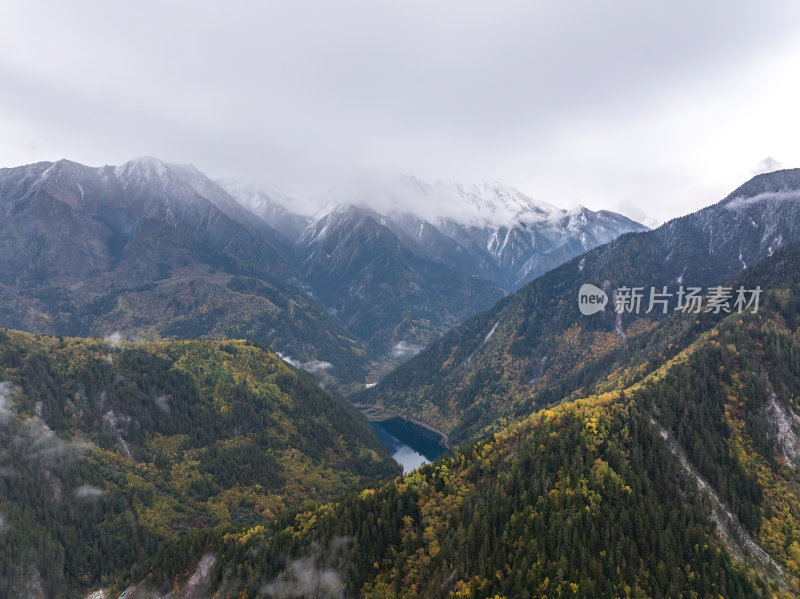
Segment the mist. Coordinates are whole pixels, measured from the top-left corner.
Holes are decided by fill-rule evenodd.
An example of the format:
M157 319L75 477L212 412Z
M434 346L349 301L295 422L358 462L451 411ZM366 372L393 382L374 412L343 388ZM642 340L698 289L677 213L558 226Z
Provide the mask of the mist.
M535 199L563 207L607 208L657 222L717 201L769 159L788 166L800 166L800 121L795 118L800 86L793 74L800 57L796 28L800 5L789 0L765 4L681 1L653 6L627 0L579 5L511 2L376 3L354 0L333 4L316 2L215 4L204 2L113 4L90 0L55 5L37 0L5 6L0 24L0 134L0 167L65 158L92 165L118 164L136 156L153 155L172 163L191 163L214 178L229 177L268 182L299 196L323 194L354 179L412 174L424 180L475 183L500 180Z

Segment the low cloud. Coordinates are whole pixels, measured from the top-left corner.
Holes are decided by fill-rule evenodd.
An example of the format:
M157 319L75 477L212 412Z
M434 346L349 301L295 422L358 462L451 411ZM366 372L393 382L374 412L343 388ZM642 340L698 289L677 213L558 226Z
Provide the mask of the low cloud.
M660 223L658 219L649 215L642 210L640 206L631 201L627 200L616 203L614 210L633 220L650 228L656 228Z
M28 451L28 456L45 458L54 457L59 457L68 451L67 443L58 437L54 431L38 417L33 417L22 422L22 430L24 435L29 442Z
M263 587L262 592L269 596L290 597L343 597L340 578L337 572L331 568L318 568L313 557L298 559L291 563L287 571L289 575L288 580L269 583Z
M286 597L304 597L343 598L343 583L338 572L333 566L344 549L349 546L352 540L347 537L336 537L331 543L327 551L322 553L318 544L313 544L309 555L292 561L276 580L265 585L261 589L261 593L267 596Z
M733 210L743 208L764 201L772 200L775 201L796 201L800 200L800 191L782 191L780 192L767 192L758 194L754 196L746 197L739 196L734 198L725 204L724 207Z
M122 343L124 339L121 333L117 331L112 333L104 338L104 341L111 346L116 349L122 348Z
M767 157L760 161L753 170L753 175L754 175L772 172L779 170L783 168L783 164L771 156L767 156Z
M393 346L391 352L393 358L400 359L404 359L412 356L418 353L422 350L422 346L417 344L400 341Z
M80 456L91 448L92 443L84 438L76 437L68 441L63 440L37 416L24 421L21 426L22 435L21 440L26 445L25 452L26 457L49 464L72 459Z
M169 395L162 395L154 398L154 402L159 410L166 413L170 411L169 401L171 396Z
M313 373L317 373L331 368L334 366L329 362L325 361L313 360L315 361L305 362L302 367L303 369Z
M105 493L103 490L95 486L86 484L87 485L82 485L75 490L75 496L79 498L96 498L101 496Z
M92 443L86 437L76 436L71 439L65 440L60 437L37 415L12 424L11 451L29 461L38 462L46 468L78 458L92 447ZM8 424L13 416L9 398L14 387L8 382L2 382L0 386L0 424ZM14 477L19 474L11 465L0 463L0 473L0 477ZM0 462L3 461L4 454L0 450Z
M8 422L13 415L13 411L11 407L10 396L13 389L12 383L8 382L0 382L0 424L4 424Z
M315 374L334 367L331 363L326 361L315 360L304 362L296 360L287 355L277 352L278 356L287 363L296 368L304 370Z

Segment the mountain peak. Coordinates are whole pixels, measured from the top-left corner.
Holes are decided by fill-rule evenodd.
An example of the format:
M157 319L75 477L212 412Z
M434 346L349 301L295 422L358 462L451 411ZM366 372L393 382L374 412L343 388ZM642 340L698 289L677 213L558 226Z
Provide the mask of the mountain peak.
M509 225L520 221L525 222L538 221L560 212L559 208L545 202L534 200L513 187L498 181L494 181L465 186L460 184L453 184L454 188L465 204L473 209L479 219L486 219L486 224L499 225Z
M120 178L127 178L134 175L145 176L155 176L160 178L167 172L168 168L164 162L157 158L150 156L145 156L132 159L115 168L115 174Z
M446 220L469 226L512 226L521 222L536 222L564 212L548 203L532 199L515 188L496 180L474 184L466 184L438 180L432 184L422 181L411 175L402 175L393 178L384 186L370 193L371 198L377 197L389 206L375 206L376 211L388 214L410 214L431 222Z
M225 192L198 169L190 164L169 164L151 156L146 156L130 160L114 168L114 175L126 187L154 186L165 191L169 189L180 197L188 198L194 195L200 196L224 209L219 203L236 203Z

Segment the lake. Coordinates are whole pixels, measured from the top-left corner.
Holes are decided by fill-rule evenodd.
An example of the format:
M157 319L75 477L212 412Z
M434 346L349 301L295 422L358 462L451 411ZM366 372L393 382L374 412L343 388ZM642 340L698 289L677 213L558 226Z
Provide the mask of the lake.
M369 422L379 439L388 449L394 459L401 464L405 474L435 459L447 451L443 446L439 445L440 436L432 431L413 423L394 416L386 420Z

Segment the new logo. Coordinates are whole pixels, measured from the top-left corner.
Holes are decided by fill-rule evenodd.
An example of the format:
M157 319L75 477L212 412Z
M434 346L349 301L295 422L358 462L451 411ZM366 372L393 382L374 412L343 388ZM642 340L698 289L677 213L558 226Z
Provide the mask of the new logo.
M608 296L603 290L591 284L582 284L579 290L578 297L578 303L581 314L588 316L604 310L605 307L608 302Z

